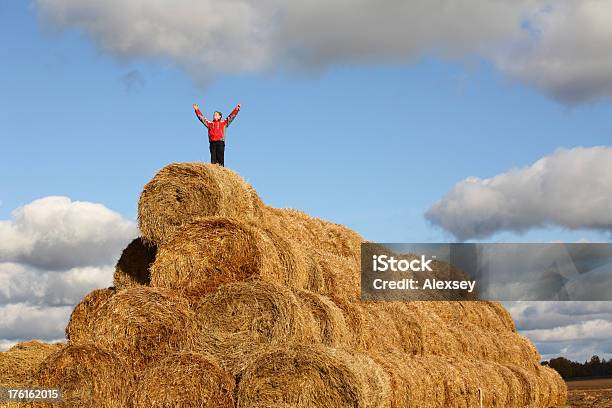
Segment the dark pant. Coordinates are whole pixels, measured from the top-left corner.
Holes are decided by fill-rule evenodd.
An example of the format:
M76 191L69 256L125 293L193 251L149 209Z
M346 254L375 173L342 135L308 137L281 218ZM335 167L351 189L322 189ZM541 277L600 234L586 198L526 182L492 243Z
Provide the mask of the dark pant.
M214 164L218 164L224 167L224 159L225 141L209 141L210 145L211 163Z

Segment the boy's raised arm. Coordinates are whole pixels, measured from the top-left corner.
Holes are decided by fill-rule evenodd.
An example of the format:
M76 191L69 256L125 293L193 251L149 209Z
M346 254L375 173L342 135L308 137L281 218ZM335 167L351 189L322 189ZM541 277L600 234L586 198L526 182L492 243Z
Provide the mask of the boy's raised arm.
M229 125L235 118L237 114L240 110L241 108L241 104L239 103L234 109L227 117L225 120L226 122L226 126L230 126Z
M195 110L196 115L201 122L207 127L209 126L210 121L204 116L200 110L198 105L197 104L193 104L194 112Z

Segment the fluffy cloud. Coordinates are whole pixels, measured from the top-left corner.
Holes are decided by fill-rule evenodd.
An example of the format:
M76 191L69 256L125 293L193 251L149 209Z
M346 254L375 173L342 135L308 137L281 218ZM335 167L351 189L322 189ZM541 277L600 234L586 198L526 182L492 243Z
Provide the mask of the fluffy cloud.
M599 0L577 1L563 0L537 10L525 21L529 26L522 39L517 40L516 48L504 54L499 54L496 60L498 67L503 71L524 82L542 89L559 99L571 103L603 97L609 97L612 93L612 34L612 2Z
M42 20L52 26L78 29L94 40L100 49L122 59L137 58L164 59L172 61L199 80L207 80L216 73L256 72L282 69L321 70L337 64L406 62L427 54L456 58L475 55L489 59L504 72L526 83L536 86L566 102L582 101L609 95L612 90L612 33L608 23L612 15L612 4L601 0L570 1L534 0L415 0L411 1L393 0L382 2L373 0L288 2L277 0L248 1L182 0L171 4L163 0L37 0L36 5Z
M39 306L35 306L25 303L13 303L0 306L0 335L3 343L9 345L11 340L24 339L44 339L48 341L54 339L60 339L64 337L64 329L67 323L73 308L72 306L51 307Z
M132 238L138 235L136 225L100 204L72 201L66 197L46 197L32 202L15 210L12 219L0 221L0 350L8 348L19 340L36 338L52 341L64 338L64 329L74 305L87 293L95 288L111 286L113 267L122 250Z
M461 240L486 238L500 231L523 231L549 225L556 225L572 229L593 229L605 231L612 231L612 185L608 182L612 177L612 148L606 147L561 149L539 160L529 167L515 169L488 179L470 177L458 183L426 212L425 216L430 222L443 228Z
M543 329L537 329L524 332L524 334L529 336L533 341L565 341L588 340L600 340L612 338L612 322L601 320L590 320L587 321L547 330Z
M65 271L49 271L32 268L20 264L8 263L0 263L0 305L17 302L26 302L30 304L46 306L57 306L74 305L88 292L94 288L111 286L112 282L112 276L114 268L110 265L98 267L93 266L69 269Z
M536 345L545 361L555 357L563 356L572 360L581 362L589 359L593 354L607 359L612 358L612 302L506 302L505 305L513 317L520 332L530 338Z
M122 248L128 239L138 234L134 223L123 219L119 214L110 210L103 205L88 202L72 201L67 197L57 197L53 196L36 200L14 211L12 220L0 221L0 262L16 262L48 270L63 270L75 267L107 264Z

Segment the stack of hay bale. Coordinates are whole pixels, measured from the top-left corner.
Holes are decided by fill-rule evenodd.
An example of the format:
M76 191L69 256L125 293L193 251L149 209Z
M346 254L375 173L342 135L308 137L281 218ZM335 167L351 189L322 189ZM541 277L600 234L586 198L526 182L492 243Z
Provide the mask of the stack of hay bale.
M360 302L360 246L363 237L343 226L319 220L296 210L270 208L262 203L255 190L233 171L214 165L185 162L164 167L143 189L138 208L141 235L124 250L115 270L114 287L92 291L75 307L66 331L67 345L45 357L31 374L29 385L61 387L69 406L125 407L394 407L554 407L566 403L566 386L556 372L540 365L540 356L532 344L517 332L509 313L498 303L479 301Z

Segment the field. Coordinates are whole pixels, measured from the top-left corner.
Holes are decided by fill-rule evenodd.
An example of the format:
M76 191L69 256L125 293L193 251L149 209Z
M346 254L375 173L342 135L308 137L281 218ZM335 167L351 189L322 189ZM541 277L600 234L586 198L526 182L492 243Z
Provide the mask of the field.
M572 408L612 408L612 378L605 379L594 379L567 381L568 389L568 406Z

